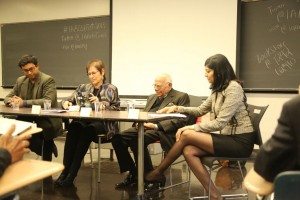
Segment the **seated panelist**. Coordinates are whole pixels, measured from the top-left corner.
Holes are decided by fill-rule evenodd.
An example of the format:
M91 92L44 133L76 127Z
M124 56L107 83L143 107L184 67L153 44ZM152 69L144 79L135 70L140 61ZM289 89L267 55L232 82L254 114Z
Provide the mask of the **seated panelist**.
M55 185L63 187L72 186L76 177L82 161L92 141L98 142L97 134L106 134L106 140L110 140L113 135L118 132L118 123L113 121L106 122L102 121L92 121L76 119L72 121L69 125L65 143L63 163L65 167L58 179L55 181ZM102 60L95 59L87 63L86 72L89 78L90 83L78 85L78 88L65 100L61 102L64 109L68 109L71 105L77 105L85 107L90 107L94 108L94 102L102 102L106 109L111 110L119 110L120 104L117 87L111 84L105 82L105 67Z
M112 139L112 143L117 157L121 173L125 172L129 172L125 179L115 185L115 189L124 189L136 185L137 179L138 135L138 131L136 127L137 123L134 123L132 128L130 128L118 134L115 134ZM147 146L152 143L159 141L163 150L167 153L175 142L175 134L178 128L180 128L190 123L196 119L188 117L187 118L173 119L169 119L154 123L144 123L145 130L144 137L144 167L145 173L150 172L153 168L152 162L150 156ZM188 94L174 89L173 86L171 76L167 74L160 74L155 77L153 87L155 93L149 96L144 110L146 112L154 112L165 107L173 105L188 106L190 105L190 100ZM134 155L134 161L132 158L128 149L130 147ZM153 183L146 183L146 188L152 187Z
M38 60L35 56L31 55L23 55L19 61L18 66L23 71L24 76L17 78L16 83L13 88L11 92L5 97L4 101L5 105L11 107L15 104L17 104L21 107L32 107L32 105L44 105L44 100L51 100L51 107L57 107L57 94L55 80L50 76L40 71L40 66ZM57 158L57 149L54 143L53 139L62 133L62 120L59 118L39 117L21 116L17 116L18 120L34 122L38 125L37 126L43 129L42 133L35 134L31 137L29 146L30 150L42 156L43 160L52 161L52 152Z
M176 135L176 142L158 167L150 173L146 175L146 181L159 182L164 181L163 173L179 156L183 154L188 165L207 192L208 191L210 179L208 171L202 163L201 158L208 155L230 157L248 157L252 152L254 145L255 135L254 131L247 108L247 100L242 87L234 72L232 67L227 58L221 54L217 54L210 57L206 60L204 65L205 69L205 76L210 84L211 94L200 106L196 107L174 106L162 108L158 113L163 113L178 112L191 115L195 117L202 116L207 113L210 113L210 121L204 121L199 124L189 125L178 129ZM211 186L211 193L209 199L222 199L221 195L213 183ZM217 131L221 134L213 133Z

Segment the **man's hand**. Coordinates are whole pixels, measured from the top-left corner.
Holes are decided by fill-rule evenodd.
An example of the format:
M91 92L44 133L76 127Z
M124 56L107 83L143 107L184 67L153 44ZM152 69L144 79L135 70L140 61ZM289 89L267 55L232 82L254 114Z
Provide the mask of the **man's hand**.
M147 129L153 129L154 130L158 128L156 124L152 123L144 123L144 127Z
M12 159L12 163L13 163L22 159L24 154L28 152L29 152L28 145L29 147L29 143L28 139L32 136L30 135L22 135L15 137L12 136L12 132L13 133L15 129L15 125L12 125L6 133L0 137L0 148L3 148L9 151L11 155Z
M173 105L175 106L166 107L157 111L157 113L171 113L179 111L178 110L178 106Z
M13 107L13 104L17 104L20 106L18 107L23 107L23 99L17 96L12 96L14 97L10 98L9 102L9 106L12 107Z

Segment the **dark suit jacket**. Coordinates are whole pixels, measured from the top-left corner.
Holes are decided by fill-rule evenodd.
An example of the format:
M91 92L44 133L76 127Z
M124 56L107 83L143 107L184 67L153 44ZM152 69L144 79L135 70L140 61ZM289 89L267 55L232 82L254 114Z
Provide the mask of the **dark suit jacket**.
M254 165L254 170L268 181L272 182L278 173L290 170L300 170L300 96L297 96L284 104L275 132L272 136L261 148Z
M161 129L157 130L146 130L145 133L145 137L149 134L155 133L159 135L160 139L161 147L162 147L164 151L168 152L173 145L175 141L175 134L178 129L189 124L191 124L195 122L195 121L194 117L187 116L189 117L185 118L165 120L158 122L158 127ZM189 97L187 93L180 92L176 90L172 89L171 90L168 95L164 99L159 108L160 109L164 108L164 107L173 105L188 106L190 105L190 101ZM153 94L148 97L146 105L144 109L144 111L148 112L151 108L157 99L158 98L156 94ZM135 127L134 129L130 129L126 131L136 131Z
M11 156L9 152L5 149L4 148L0 148L0 177L2 176L5 170L11 163Z
M41 72L39 72L38 79L33 89L33 99L26 99L29 81L29 80L26 76L22 76L18 78L14 86L12 91L5 97L4 102L7 106L9 102L9 99L15 95L21 97L25 102L25 107L30 107L33 105L39 105L43 106L44 99L51 99L51 106L55 108L57 105L57 96L56 87L54 79L50 76ZM61 133L62 127L62 120L59 118L37 118L33 120L35 121L39 127L43 128L43 133L46 139L50 139L55 137ZM27 120L23 118L19 118L22 120Z
M165 97L159 108L160 109L164 108L164 107L172 105L189 106L190 104L190 100L188 94L186 93L181 92L174 89L171 89L167 96L168 97ZM187 119L170 119L172 120L168 120L160 121L158 124L162 127L164 132L171 132L173 133L177 131L177 129L182 127L186 125L187 121ZM148 112L151 108L157 99L158 98L156 94L152 94L154 95L149 96L147 100L146 107L145 105L144 111Z

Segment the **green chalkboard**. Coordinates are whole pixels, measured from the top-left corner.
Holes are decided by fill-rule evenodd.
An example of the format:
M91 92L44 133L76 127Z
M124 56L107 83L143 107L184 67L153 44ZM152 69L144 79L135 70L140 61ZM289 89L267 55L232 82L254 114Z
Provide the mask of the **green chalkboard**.
M111 29L110 16L99 16L93 17L71 19L44 21L8 24L1 24L2 48L2 73L3 87L9 87L14 85L16 78L23 74L17 65L18 61L23 54L32 54L38 57L41 71L42 71L54 77L58 88L71 88L76 87L80 84L88 81L85 69L86 63L90 60L95 58L102 59L106 66L106 75L107 81L110 81L111 75Z
M278 91L296 91L300 83L300 0L261 0L259 1L240 1L240 45L238 53L239 55L239 78L244 81L244 86L245 90Z

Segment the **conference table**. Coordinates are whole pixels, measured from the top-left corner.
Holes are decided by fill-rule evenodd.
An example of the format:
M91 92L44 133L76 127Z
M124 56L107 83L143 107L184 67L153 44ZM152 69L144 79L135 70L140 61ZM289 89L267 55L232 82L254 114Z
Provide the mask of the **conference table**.
M61 163L57 163L53 162L37 160L28 159L24 159L24 160L19 161L9 166L5 171L3 175L0 179L0 196L7 194L20 188L37 181L62 171L64 167Z
M11 108L4 105L0 105L0 114L6 115L29 116L34 117L32 116L39 117L55 117L72 119L91 120L111 121L128 122L134 122L138 123L138 195L137 193L139 199L143 199L144 195L144 123L149 122L155 122L163 120L170 119L176 117L172 115L163 115L165 114L157 115L153 115L153 113L144 112L140 112L136 115L130 115L128 111L113 111L105 110L98 112L92 111L90 115L83 115L79 112L74 112L59 110L51 110L49 111L43 110L39 113L32 113L32 108L21 108L18 110L14 110Z

